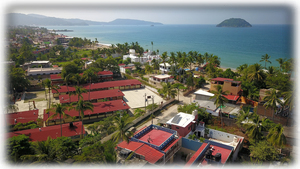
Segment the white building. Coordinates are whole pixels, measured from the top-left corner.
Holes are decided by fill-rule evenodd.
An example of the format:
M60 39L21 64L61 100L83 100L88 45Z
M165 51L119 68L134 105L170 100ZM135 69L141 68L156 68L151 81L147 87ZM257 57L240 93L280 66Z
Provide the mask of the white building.
M201 108L205 108L207 112L215 116L219 116L220 108L215 106L214 101L216 100L210 98L215 95L214 94L200 89L195 92L194 91L195 97L195 98L194 102L198 104ZM238 114L240 109L239 105L232 104L228 103L225 103L224 106L221 111L224 113L228 114L230 118L234 118L236 117L235 114Z
M40 67L42 68L28 68L27 71L27 76L43 75L58 74L60 74L62 71L62 67L48 68L44 68Z
M143 64L150 61L154 59L160 59L159 55L151 55L152 52L149 51L149 52L142 53L144 54L140 57L137 56L134 49L129 49L129 55L123 55L123 60L126 60L127 58L131 58L131 62L133 63L134 62L139 62Z
M161 74L163 75L150 76L149 81L150 82L155 83L153 84L164 82L168 83L167 82L171 83L174 82L174 77L170 75L166 74Z
M170 72L172 66L175 66L173 65L168 64L170 63L165 63L164 65L164 63L160 63L159 66L159 70L164 73Z

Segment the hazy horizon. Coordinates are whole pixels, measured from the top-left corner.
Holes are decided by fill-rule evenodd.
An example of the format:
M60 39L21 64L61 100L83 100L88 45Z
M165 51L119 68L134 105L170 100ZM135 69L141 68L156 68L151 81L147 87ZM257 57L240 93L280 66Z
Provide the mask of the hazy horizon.
M285 5L279 6L225 6L193 5L195 6L187 5L180 6L172 5L163 5L159 6L155 5L142 5L136 6L126 5L122 6L112 5L101 5L97 4L95 5L71 6L73 5L65 6L66 5L56 6L51 5L37 6L33 4L30 5L26 4L24 5L13 5L6 9L6 14L11 13L34 14L42 15L50 17L69 19L78 19L102 22L109 22L118 19L131 19L148 21L153 22L159 22L163 24L218 24L226 19L233 18L241 18L252 24L293 24L293 7Z

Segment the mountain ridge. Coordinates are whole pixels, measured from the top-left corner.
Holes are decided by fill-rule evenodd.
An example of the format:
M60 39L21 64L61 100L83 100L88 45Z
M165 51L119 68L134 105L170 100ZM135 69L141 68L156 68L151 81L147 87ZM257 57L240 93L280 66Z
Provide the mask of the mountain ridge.
M108 22L102 22L87 20L79 19L75 18L71 19L58 18L54 17L50 17L42 15L36 14L30 14L14 13L10 13L6 15L8 21L8 25L14 26L19 25L25 25L32 26L30 25L41 26L78 26L99 25L164 25L161 23L157 22L153 22L141 20L131 19L116 19L112 21Z

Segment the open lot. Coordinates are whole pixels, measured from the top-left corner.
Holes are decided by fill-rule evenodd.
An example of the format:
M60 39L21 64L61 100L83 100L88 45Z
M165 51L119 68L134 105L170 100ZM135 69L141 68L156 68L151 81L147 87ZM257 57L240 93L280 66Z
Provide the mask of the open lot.
M121 91L123 92L125 96L124 97L124 101L132 108L140 108L145 106L145 92L147 96L154 96L154 103L161 104L162 100L164 102L166 101L158 95L146 88L142 89L138 89L134 90ZM147 105L150 104L152 104L152 99L148 99L148 101Z

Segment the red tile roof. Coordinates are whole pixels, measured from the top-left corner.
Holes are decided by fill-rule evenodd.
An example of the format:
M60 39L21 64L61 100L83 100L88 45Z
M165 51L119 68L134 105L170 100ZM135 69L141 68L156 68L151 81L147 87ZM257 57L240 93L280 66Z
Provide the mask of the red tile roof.
M114 90L110 90L94 91L90 92L90 100L99 99L113 97L125 96L124 95L119 89L112 89ZM68 103L70 102L70 98L68 94L64 94L66 95L59 95L60 104L61 103ZM71 97L71 101L73 102L77 102L78 100L78 95L72 95ZM89 93L83 93L82 96L83 96L83 100L88 100L89 96Z
M144 144L136 150L135 153L141 155L145 157L145 160L149 162L150 163L154 164L160 159L164 156L164 154L157 150L153 148L146 144Z
M52 74L51 76L50 74L50 79L53 80L58 79L62 79L61 74ZM100 71L96 74L99 75L111 75L112 77L113 73L110 71ZM84 74L82 73L78 74L82 76Z
M159 146L167 140L172 134L168 132L161 130L157 130L152 128L148 130L145 134L141 135L140 139L139 137L138 139L145 142L148 142L148 139L151 138L150 143L154 145Z
M173 145L177 143L182 137L181 135L178 139L175 139L175 138L163 148L162 147L162 151L167 152L172 146L173 148Z
M124 110L130 109L130 107L122 100L112 100L114 101L100 102L96 103L92 103L94 106L94 110L93 112L89 110L85 111L84 114L87 115L91 114L90 115L99 113L104 113L113 111ZM72 110L68 111L65 112L65 113L73 117L74 116L78 117L79 115L78 111ZM48 115L46 112L45 114L45 109L44 112L44 116L43 120L46 121L48 117ZM57 116L52 119L54 120L59 119L59 116ZM55 113L51 112L49 114L49 117Z
M123 148L124 150L124 148L132 151L136 151L136 149L137 149L143 145L145 143L134 142L136 141L131 141L128 143L125 141L121 142L119 145L118 143L118 147Z
M210 80L213 81L225 81L226 80L233 81L233 79L226 78L218 77Z
M91 90L96 89L106 88L115 87L126 86L141 85L141 82L135 79L131 79L129 80L123 80L115 81L111 81L96 83L91 84L91 89ZM60 86L60 90L59 88L58 90L59 93L63 93L68 92L68 90L69 88L69 91L75 91L75 87L69 86L68 88L67 90L67 86ZM83 88L86 88L88 91L90 86L89 84L85 84L87 85L83 85ZM52 90L52 93L58 93L54 90Z
M241 96L235 95L222 95L229 100L231 100L235 101Z
M190 159L186 164L184 167L187 167L193 164L196 159L197 159L199 155L204 149L207 145L207 143L203 143L201 146Z
M56 80L61 79L62 80L61 74L51 74L50 77L51 80Z
M218 153L221 153L221 163L224 164L225 164L228 158L232 151L233 150L231 150L224 148L214 145L210 145L210 149L212 147L214 147L214 149L212 153L213 157L214 156ZM206 163L208 162L204 159L201 164L204 165L208 164Z
M19 112L11 113L6 115L7 121L9 125L13 125L20 122L22 123L26 123L30 121L36 121L38 118L38 114L39 110L37 109L38 110L34 110ZM15 124L15 120L16 118L16 122Z
M40 128L25 130L12 132L8 133L8 138L12 138L11 137L20 135L24 134L30 137L30 141L46 141L49 135L52 139L55 139L61 136L61 126L59 125L55 125L53 126L43 127L42 127L40 132L39 129ZM72 128L69 127L69 123L65 124L62 125L62 128L63 136L68 137L79 135L81 134L82 123L80 122L74 122ZM83 130L83 133L85 133L85 130Z

